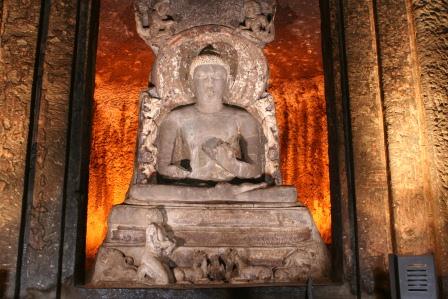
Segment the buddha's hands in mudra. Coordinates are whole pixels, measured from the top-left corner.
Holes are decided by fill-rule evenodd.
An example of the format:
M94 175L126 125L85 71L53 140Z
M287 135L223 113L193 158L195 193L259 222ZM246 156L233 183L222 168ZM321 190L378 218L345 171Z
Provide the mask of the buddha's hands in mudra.
M215 161L221 166L227 170L233 173L232 168L234 167L228 167L232 164L236 163L237 160L234 149L232 148L230 144L218 138L214 137L209 139L204 143L202 145L202 149L209 157Z

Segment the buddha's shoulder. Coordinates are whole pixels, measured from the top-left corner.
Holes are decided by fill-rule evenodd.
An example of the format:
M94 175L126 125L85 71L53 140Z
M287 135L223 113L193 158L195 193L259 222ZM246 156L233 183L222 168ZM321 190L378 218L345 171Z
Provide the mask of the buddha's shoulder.
M256 123L257 122L255 118L249 112L244 109L230 106L225 106L223 110L225 115L233 119L240 121L252 123Z
M236 117L247 117L251 114L244 109L237 107L226 105L225 105L222 110L222 113L228 115L230 115Z
M196 113L196 109L191 105L187 105L189 106L182 106L175 109L169 112L166 116L164 121L171 121L169 122L176 121L176 122L193 117Z

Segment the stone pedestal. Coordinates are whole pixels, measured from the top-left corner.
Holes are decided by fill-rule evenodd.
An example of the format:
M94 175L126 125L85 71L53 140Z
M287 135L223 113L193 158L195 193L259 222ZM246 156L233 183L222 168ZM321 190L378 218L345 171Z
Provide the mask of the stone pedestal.
M168 275L170 284L193 283L197 285L215 283L262 283L285 282L304 282L309 278L316 280L324 279L328 275L329 261L326 247L319 234L307 208L296 203L285 206L276 207L274 203L254 204L176 204L157 206L148 206L123 204L114 207L110 215L107 236L98 254L93 280L94 285L116 286L146 284L153 286L158 285L152 281L138 278L138 270L142 265L148 241L146 237L147 226L154 222L163 225L168 239L173 241L176 245L175 249L168 255L160 257ZM179 270L188 275L178 275Z

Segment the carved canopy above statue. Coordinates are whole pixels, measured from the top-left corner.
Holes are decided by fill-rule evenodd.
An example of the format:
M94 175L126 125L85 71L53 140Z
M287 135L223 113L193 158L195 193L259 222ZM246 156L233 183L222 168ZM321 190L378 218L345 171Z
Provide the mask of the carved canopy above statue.
M228 0L224 1L194 0L135 0L135 12L137 32L140 36L152 49L157 54L159 50L164 47L166 42L174 35L196 27L213 24L229 28L237 35L243 36L258 46L262 47L274 39L274 18L276 7L275 0Z

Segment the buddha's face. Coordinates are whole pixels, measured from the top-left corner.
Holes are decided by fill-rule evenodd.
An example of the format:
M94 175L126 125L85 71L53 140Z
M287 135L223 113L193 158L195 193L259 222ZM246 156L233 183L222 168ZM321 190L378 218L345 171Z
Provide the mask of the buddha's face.
M197 103L203 106L211 106L216 105L217 102L222 102L223 95L227 84L227 74L226 70L223 66L219 65L209 64L199 65L194 71L193 80L194 89Z

